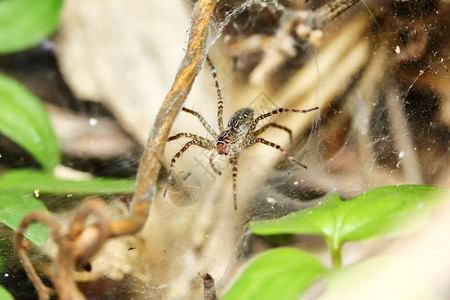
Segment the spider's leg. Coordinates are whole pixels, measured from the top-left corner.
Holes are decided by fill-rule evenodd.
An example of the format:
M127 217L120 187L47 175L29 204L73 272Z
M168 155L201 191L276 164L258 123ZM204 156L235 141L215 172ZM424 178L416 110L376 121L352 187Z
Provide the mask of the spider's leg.
M212 136L217 137L217 134L213 129L201 115L195 111L183 107L182 109L183 111L193 115L198 118L201 123L204 127Z
M256 138L251 141L249 146L250 146L256 143L261 143L267 145L276 149L283 153L286 157L296 164L306 169L307 167L307 166L299 162L282 148L280 145L270 142L262 138Z
M213 77L217 92L218 106L218 115L217 113L219 130L220 132L224 131L223 118L223 99L220 87L218 82L216 69L209 58L207 56L207 60L211 67L211 72Z
M230 158L230 162L233 166L232 172L233 188L233 195L234 205L234 209L237 210L237 184L238 166L238 156L231 156Z
M170 141L178 139L182 137L190 138L194 140L196 140L202 143L210 145L211 143L212 142L208 139L201 136L196 135L191 133L179 133L175 135L170 137L169 137L167 141Z
M272 127L278 128L285 131L289 134L290 141L292 141L292 133L290 129L284 126L280 125L276 123L268 123L253 133L253 137L254 135L255 137L264 132L267 128Z
M252 131L255 129L258 122L264 119L283 112L298 112L305 113L313 111L319 109L319 107L315 107L310 109L304 110L295 109L281 108L274 110L268 113L263 114L254 119L251 125L250 130Z
M216 156L217 152L215 151L211 154L210 159L210 164L212 168L218 175L222 175L221 171L215 166L213 161L215 156Z
M192 140L188 142L181 148L181 150L175 154L171 161L170 167L169 168L168 177L167 182L168 180L168 184L165 189L163 194L163 198L165 198L169 185L172 185L173 170L177 159L191 146L194 145L207 149L211 149L210 143L205 143L204 141L200 140Z

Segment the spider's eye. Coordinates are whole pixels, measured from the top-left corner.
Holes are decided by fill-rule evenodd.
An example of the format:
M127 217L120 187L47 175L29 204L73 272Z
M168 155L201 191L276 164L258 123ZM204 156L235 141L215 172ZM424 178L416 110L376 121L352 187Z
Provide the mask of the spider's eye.
M247 118L248 116L247 112L246 114L245 112L242 116L244 117L242 118Z

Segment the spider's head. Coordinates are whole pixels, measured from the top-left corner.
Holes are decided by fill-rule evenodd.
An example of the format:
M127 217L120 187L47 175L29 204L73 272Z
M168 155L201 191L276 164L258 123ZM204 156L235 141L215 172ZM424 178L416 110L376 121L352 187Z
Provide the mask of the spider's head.
M230 131L223 131L218 137L216 145L217 153L220 155L228 155L230 151L230 144L232 143L233 137L233 133Z
M228 123L228 129L232 129L236 131L237 132L242 133L248 131L253 120L254 112L254 110L250 108L244 108L235 112L230 119Z

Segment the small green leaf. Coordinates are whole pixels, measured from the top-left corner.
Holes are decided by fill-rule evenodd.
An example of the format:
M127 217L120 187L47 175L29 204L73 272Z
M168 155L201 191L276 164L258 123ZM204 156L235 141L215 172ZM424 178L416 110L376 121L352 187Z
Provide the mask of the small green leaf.
M0 192L0 221L9 227L16 231L21 221L29 212L39 210L46 211L46 208L42 202L30 194L26 195L16 192ZM47 238L47 234L48 230L46 226L42 224L33 224L25 231L25 236L38 246L44 244Z
M0 177L0 191L13 190L17 192L32 194L36 189L42 194L66 194L81 195L127 193L134 193L135 180L127 179L103 178L98 177L88 180L69 180L56 178L51 174L37 170L27 169L20 169L7 172Z
M0 132L18 144L26 150L47 170L51 170L60 163L60 151L46 111L44 107L38 99L19 83L5 76L0 74ZM34 0L28 2L32 3L39 2Z
M270 300L275 299L281 300L298 299L300 296L310 285L314 281L328 272L320 261L309 253L291 248L277 248L264 253L253 260L227 293L220 299L225 300L240 299L238 300L255 299L262 300L266 299Z
M416 214L429 212L437 202L438 197L437 193L443 190L435 187L416 185L404 185L377 188L369 191L351 200L342 201L337 194L333 195L324 203L315 207L291 214L278 219L250 223L250 227L253 232L261 235L284 234L302 234L321 235L330 243L336 247L347 241L357 241L376 237L388 233L393 235L399 232L393 230L393 226L400 224Z
M63 0L2 0L0 3L0 53L8 53L25 49L41 42L55 30L58 25L60 12Z
M13 296L9 293L9 291L4 288L4 287L0 285L0 299L5 300L14 300Z

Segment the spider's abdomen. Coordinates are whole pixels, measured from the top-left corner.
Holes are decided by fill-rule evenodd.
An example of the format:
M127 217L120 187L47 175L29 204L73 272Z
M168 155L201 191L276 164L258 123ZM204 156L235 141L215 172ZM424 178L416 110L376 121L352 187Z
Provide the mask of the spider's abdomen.
M234 113L230 119L227 125L227 129L232 129L238 132L243 132L248 131L253 120L254 110L250 108L243 108Z

